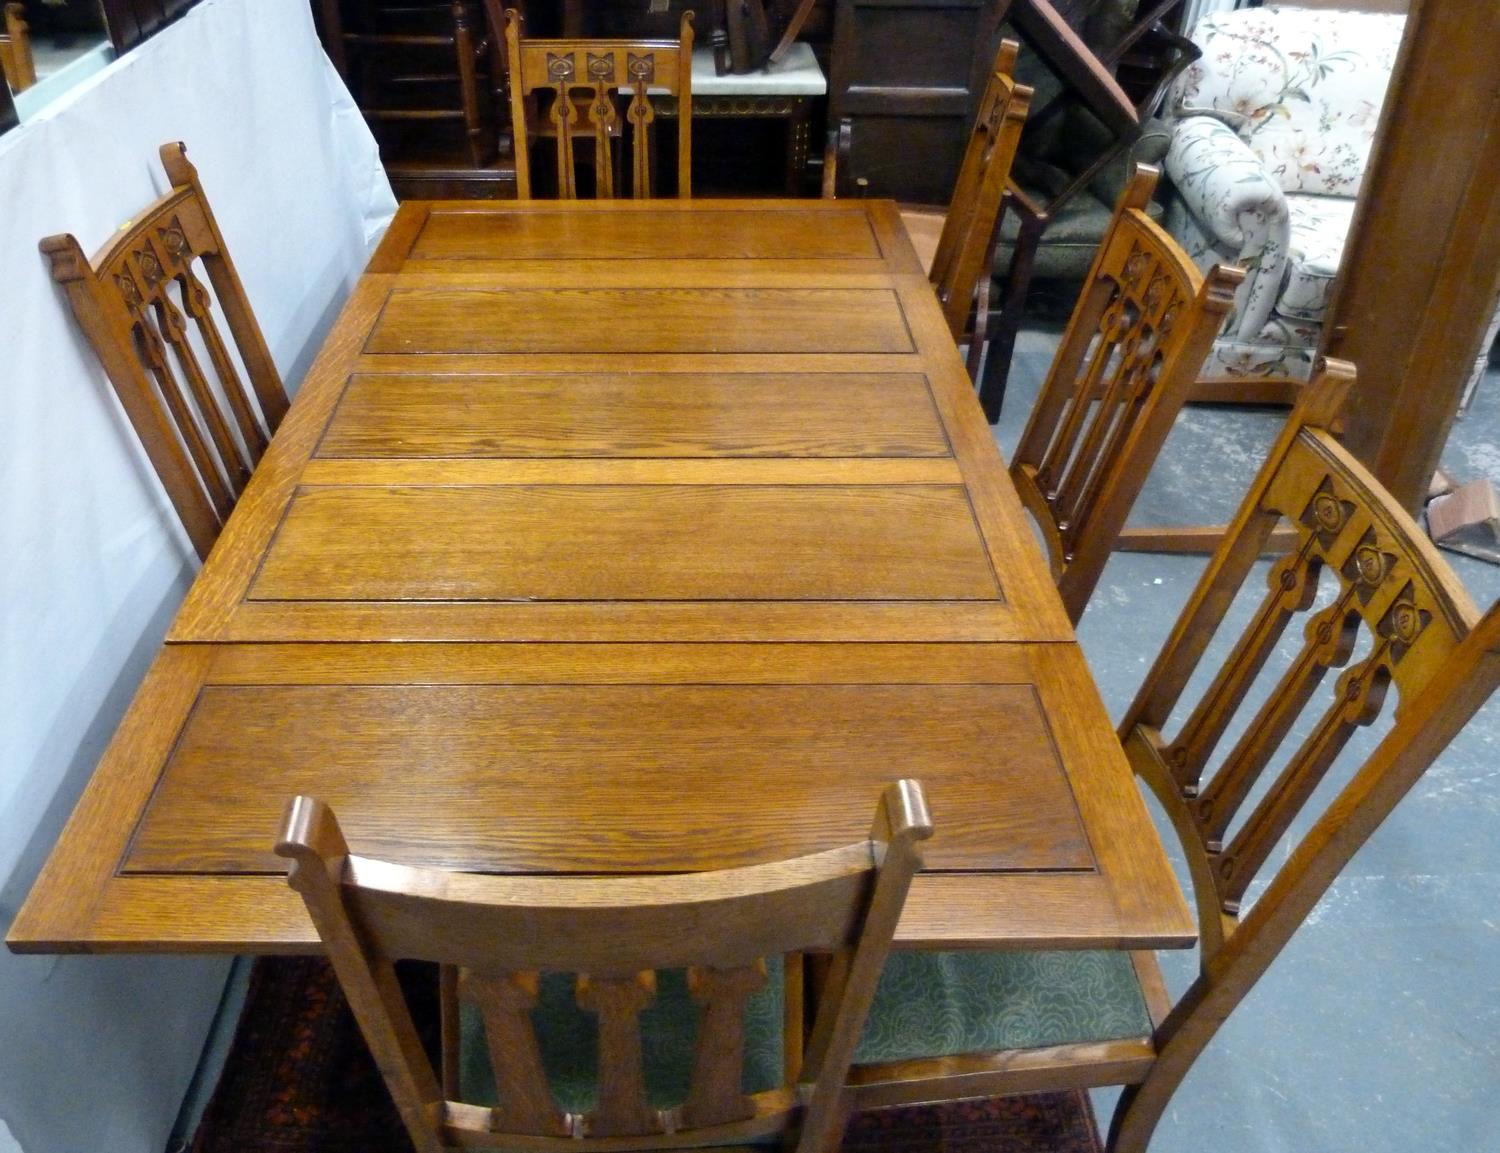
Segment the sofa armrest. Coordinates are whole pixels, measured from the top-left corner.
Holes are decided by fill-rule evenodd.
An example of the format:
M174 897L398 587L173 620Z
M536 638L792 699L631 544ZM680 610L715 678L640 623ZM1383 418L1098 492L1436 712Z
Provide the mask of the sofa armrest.
M1285 279L1290 235L1290 216L1285 193L1247 144L1229 126L1210 116L1194 116L1175 122L1165 169L1185 207L1220 246L1236 251L1236 263L1247 272L1225 332L1251 340L1267 322Z

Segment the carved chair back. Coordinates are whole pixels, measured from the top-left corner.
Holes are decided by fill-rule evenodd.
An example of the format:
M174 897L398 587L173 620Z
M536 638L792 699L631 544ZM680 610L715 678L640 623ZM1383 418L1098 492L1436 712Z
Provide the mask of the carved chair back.
M903 780L885 788L869 840L775 864L706 873L626 878L507 878L412 868L351 855L333 814L320 802L301 796L290 803L277 852L292 861L288 882L300 892L417 1149L427 1153L461 1142L580 1153L704 1145L798 1130L799 1149L812 1153L836 1147L846 1118L845 1078L911 879L921 865L918 843L932 832L920 785ZM494 1110L449 1099L422 1047L393 971L394 960L416 958L458 967L460 992L475 1001L484 1021L500 1104ZM797 1085L746 1096L741 1089L746 1003L766 978L765 957L808 950L833 954ZM587 1114L565 1114L555 1102L543 1067L530 1008L536 1001L539 972L577 973L576 999L598 1019L598 1097ZM656 970L685 968L698 1009L690 1091L683 1103L663 1112L651 1108L645 1095L640 1014L654 996Z
M159 150L172 189L121 230L90 262L71 233L47 237L39 246L51 262L52 277L64 286L77 322L96 353L199 555L205 557L289 406L287 396L184 145L171 142ZM247 389L215 317L214 297L250 382ZM210 383L195 345L200 340L216 379Z
M3 5L3 22L0 26L0 75L13 93L22 91L34 85L37 80L28 24L25 19L23 6L17 1Z
M1082 613L1139 490L1188 395L1243 276L1242 270L1217 266L1203 277L1180 246L1146 214L1158 172L1142 165L1125 188L1011 464L1011 474L1023 500L1041 527L1063 602L1075 623Z
M1032 94L1031 89L1017 84L1012 76L1019 45L1006 39L1001 44L971 132L929 274L955 340L961 340L969 329L969 319L981 277L988 280L993 254L996 222Z
M1131 763L1165 806L1188 856L1198 908L1202 947L1201 974L1157 1032L1157 1061L1142 1084L1128 1090L1114 1122L1121 1148L1142 1149L1173 1090L1229 1012L1259 979L1341 869L1500 682L1500 604L1480 619L1478 611L1419 526L1336 440L1328 429L1353 381L1353 366L1330 360L1308 386L1122 724L1120 734ZM1269 567L1266 592L1202 696L1184 702L1185 689L1277 525L1290 525L1296 537L1292 549ZM1396 698L1392 726L1299 840L1293 827L1354 732L1376 720L1390 696ZM1302 638L1261 703L1251 690L1295 621L1302 623ZM1237 717L1248 723L1223 757L1215 756ZM1268 884L1241 918L1248 887L1258 876ZM1290 853L1274 852L1292 829ZM1163 728L1185 713L1171 736ZM1307 734L1293 742L1294 725Z
M501 0L486 0L492 26L504 26L516 165L518 198L531 198L532 190L528 141L539 132L541 115L555 141L558 196L572 200L578 195L576 144L579 139L591 140L597 198L614 198L616 193L610 140L623 132L617 99L623 90L630 94L623 116L631 131L632 195L638 199L652 196L652 143L656 111L648 92L676 99L678 148L677 197L691 197L691 74L694 13L682 14L679 40L527 40L523 34L523 17L515 9L500 13ZM538 112L538 94L549 97L544 112Z

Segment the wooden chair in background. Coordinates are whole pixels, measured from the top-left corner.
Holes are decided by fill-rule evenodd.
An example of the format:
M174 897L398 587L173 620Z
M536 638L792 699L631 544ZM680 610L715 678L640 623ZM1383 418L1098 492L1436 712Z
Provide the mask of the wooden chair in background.
M14 94L33 86L37 80L28 24L25 19L23 5L17 2L3 4L3 25L0 29L0 75Z
M1218 265L1203 277L1180 246L1145 214L1158 172L1142 165L1125 190L1011 463L1011 475L1024 503L1042 529L1062 599L1072 621L1079 620L1140 489L1193 386L1244 272Z
M1031 96L1031 89L1016 83L1013 74L1019 45L1007 39L1001 45L976 115L948 210L903 206L900 217L936 292L956 342L968 345L967 364L971 379L977 379L986 333L997 220ZM846 123L835 132L824 165L824 198L832 198L839 193L839 162L841 150L847 158L849 129Z
M1199 916L1201 963L1197 979L1174 1005L1167 994L1153 953L1135 954L1135 968L1153 1028L1142 1037L1002 1052L977 1052L854 1067L850 1080L859 1107L1110 1084L1127 1085L1110 1126L1110 1153L1142 1153L1178 1085L1224 1021L1266 971L1343 867L1500 683L1500 603L1482 616L1418 525L1328 431L1354 377L1351 366L1331 361L1304 393L1119 729L1128 760L1165 806L1187 854ZM1297 544L1271 567L1264 597L1202 698L1183 701L1185 689L1276 526L1291 526ZM1316 817L1302 812L1356 728L1374 723L1389 695L1399 696L1390 728ZM1305 639L1280 675L1269 659L1300 616ZM1289 737L1297 744L1264 791L1256 784ZM1215 759L1218 746L1242 711L1254 713L1228 753ZM1245 909L1249 883L1269 871L1266 889ZM1185 718L1171 737L1162 730L1177 709ZM1334 585L1317 599L1321 576ZM1339 668L1331 690L1323 683Z
M902 780L882 792L870 839L796 860L719 872L606 879L497 877L415 868L353 856L331 811L311 798L297 797L289 806L277 852L292 861L288 882L301 894L417 1150L428 1153L456 1144L595 1153L742 1142L772 1133L794 1137L801 1153L836 1150L847 1118L844 1080L912 878L922 864L918 844L933 832L919 784ZM500 1105L496 1109L452 1100L426 1056L394 973L396 959L424 959L459 968L459 987L481 1010ZM796 1083L746 1096L742 1090L746 1002L767 979L766 958L804 951L827 951L834 957ZM577 1003L598 1016L597 1102L586 1114L560 1109L544 1069L532 1014L540 972L577 973ZM688 1096L669 1110L652 1109L646 1096L641 1012L655 997L657 970L685 968L697 1008Z
M691 198L691 118L692 12L683 12L679 40L525 40L520 12L501 10L501 0L485 0L492 30L504 27L518 198L532 197L529 144L538 137L550 137L555 145L558 196L566 200L578 197L578 140L591 141L596 197L607 199L617 196L611 140L623 137L618 92L630 91L623 117L630 127L632 163L631 194L638 199L652 196L655 110L648 92L668 95L677 101L677 197Z
M95 351L199 555L205 558L289 406L286 393L193 167L181 142L162 146L159 156L173 188L125 226L90 262L72 234L55 235L39 242L56 280L64 286L78 324ZM250 382L248 392L213 314L215 297ZM196 340L212 362L216 382L211 384L200 361ZM213 296L194 269L199 260L206 272Z

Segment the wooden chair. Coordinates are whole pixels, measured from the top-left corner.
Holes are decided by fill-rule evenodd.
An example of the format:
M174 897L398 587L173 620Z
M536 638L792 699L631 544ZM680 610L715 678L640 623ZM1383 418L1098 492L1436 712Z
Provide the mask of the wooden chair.
M677 105L677 197L691 198L691 116L692 12L683 12L679 40L525 40L521 15L514 10L501 12L501 0L485 0L492 27L505 29L518 198L532 197L529 142L538 136L549 136L555 141L558 196L573 200L578 194L576 143L580 139L592 141L596 198L614 198L616 181L610 141L622 133L616 95L625 88L631 95L623 114L631 129L632 195L639 199L652 196L655 109L647 91L675 97Z
M1138 492L1192 387L1244 272L1218 265L1202 277L1186 252L1145 213L1157 178L1157 170L1141 165L1125 189L1012 461L1010 472L1023 501L1042 529L1061 596L1071 619L1077 622L1096 584Z
M1328 431L1354 376L1349 365L1332 362L1306 390L1119 729L1129 761L1165 806L1187 854L1197 903L1202 949L1199 975L1183 996L1171 1004L1152 953L1133 957L1151 1028L1138 1037L856 1066L851 1081L859 1106L1109 1084L1126 1084L1110 1130L1111 1153L1142 1152L1177 1086L1225 1019L1260 978L1342 868L1500 682L1500 603L1482 617L1420 528ZM1271 567L1263 599L1202 698L1184 701L1185 689L1277 524L1291 526L1297 545ZM1398 696L1392 725L1316 818L1302 811L1355 729L1374 722L1388 696ZM1297 616L1305 638L1263 702L1248 691ZM1269 788L1255 788L1279 747L1295 732L1296 750L1281 760ZM1253 712L1230 751L1204 772L1233 721ZM1262 876L1269 883L1247 910L1245 896L1251 880ZM1337 586L1315 603L1320 577ZM1163 733L1170 715L1185 717L1172 735Z
M183 143L162 145L159 156L173 188L129 223L89 262L74 235L62 233L40 241L40 250L50 259L53 278L64 286L78 324L93 347L199 555L206 558L222 526L288 408L286 393ZM215 297L250 382L254 405L213 315ZM212 364L216 381L211 385L199 360L199 341ZM200 260L213 291L212 297L194 266Z
M910 883L921 862L918 843L933 832L920 787L914 780L888 785L879 802L870 839L795 860L718 872L606 879L494 877L408 867L352 855L331 810L307 796L291 801L276 852L292 861L288 882L300 892L417 1150L426 1153L459 1144L587 1153L716 1144L793 1131L802 1153L836 1150L847 1117L842 1085ZM500 1105L493 1109L449 1099L422 1047L393 971L396 959L425 959L460 968L459 985L482 1012ZM834 954L797 1084L747 1096L741 1089L746 1001L767 980L765 958L808 950ZM543 1067L531 1010L543 972L577 973L577 1003L598 1017L597 1103L588 1113L565 1113L558 1107ZM640 1012L654 999L656 970L685 968L698 1011L690 1090L682 1104L660 1112L647 1105Z
M1004 39L997 54L987 86L979 105L949 206L946 211L903 205L901 219L937 294L955 341L968 344L967 364L971 378L977 378L986 335L997 220L1032 93L1013 79L1018 43ZM835 134L824 163L824 198L837 195L840 154L847 156L850 132L846 122Z
M29 26L24 17L23 5L17 1L3 5L3 26L0 30L0 73L11 91L17 93L34 85L37 80L29 33Z

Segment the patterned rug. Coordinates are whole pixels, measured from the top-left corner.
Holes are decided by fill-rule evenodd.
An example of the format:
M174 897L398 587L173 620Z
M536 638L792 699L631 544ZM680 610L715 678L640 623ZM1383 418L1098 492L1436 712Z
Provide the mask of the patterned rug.
M192 1153L410 1153L412 1148L328 965L317 958L263 958L254 965L244 1009L223 1074L195 1136ZM1073 1091L931 1106L890 1108L858 1114L852 1119L843 1144L844 1153L1100 1153L1101 1147L1087 1095ZM436 983L431 969L413 965L401 978L431 1051L436 1045Z

